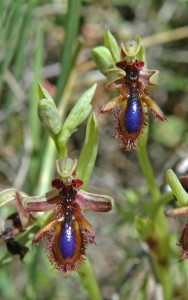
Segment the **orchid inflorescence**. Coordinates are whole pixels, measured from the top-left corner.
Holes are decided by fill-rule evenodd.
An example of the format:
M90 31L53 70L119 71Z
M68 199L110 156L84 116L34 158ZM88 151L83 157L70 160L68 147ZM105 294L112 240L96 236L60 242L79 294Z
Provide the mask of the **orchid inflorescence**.
M95 91L96 84L82 95L71 111L63 124L57 108L53 100L45 89L39 85L39 97L38 112L40 120L54 141L59 158L56 162L56 169L59 176L52 181L52 189L39 196L29 196L22 192L14 189L5 190L0 193L0 197L4 197L10 201L14 198L18 212L6 218L12 221L11 226L5 228L1 233L0 238L4 240L10 253L20 255L21 260L29 249L16 239L17 235L25 231L38 221L39 212L53 211L51 215L43 222L43 226L36 234L33 240L34 245L45 239L48 256L54 268L64 273L67 278L72 270L78 271L80 265L85 259L87 245L95 243L95 237L92 227L83 214L84 209L96 212L109 212L113 205L113 199L109 196L89 193L84 190L90 175L90 170L85 178L77 178L77 159L73 160L65 156L67 142L71 135L88 116L92 110L91 100ZM166 119L162 111L148 93L148 86L157 86L159 71L145 68L144 50L140 39L137 35L136 40L129 41L125 44L121 43L120 49L111 33L107 31L105 38L105 45L93 49L93 58L97 66L107 79L107 88L116 90L116 96L106 104L99 107L98 111L102 114L113 113L115 122L115 135L122 143L126 150L138 149L138 142L148 122L147 109L148 107L157 120L164 122ZM83 158L87 151L84 149L82 156L82 171L87 172L87 163L92 171L96 156L97 138L93 131L97 128L94 114L88 123L90 122L89 143L86 137L86 143L91 152L87 156L88 162L83 162ZM182 247L181 260L188 258L188 224L184 224L178 245ZM188 206L184 206L165 213L169 216L180 216L188 215ZM152 222L137 218L137 224L142 224L140 232L146 226L146 232Z

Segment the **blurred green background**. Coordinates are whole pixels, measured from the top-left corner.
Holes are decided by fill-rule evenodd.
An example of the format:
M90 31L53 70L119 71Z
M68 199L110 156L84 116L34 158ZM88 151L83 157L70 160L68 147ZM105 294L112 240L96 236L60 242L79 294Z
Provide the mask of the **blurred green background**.
M84 91L97 81L98 85L93 102L94 111L101 104L113 97L113 93L106 90L104 77L96 69L91 57L92 48L103 44L104 31L109 28L119 42L134 38L136 34L140 35L146 48L148 68L160 70L160 86L151 89L150 93L166 114L168 123L160 125L151 119L149 146L149 152L157 181L161 189L165 190L165 170L172 167L178 174L187 171L188 135L188 107L187 103L188 85L188 0L135 1L115 0L86 1L42 0L31 1L0 0L0 7L0 183L1 190L10 187L15 187L33 195L50 188L49 179L54 178L55 154L50 148L47 135L41 126L37 114L37 83L41 82L56 100L66 116L75 102ZM138 239L138 234L134 228L134 214L139 212L139 208L149 199L147 187L139 166L135 152L127 153L114 137L113 118L98 116L100 131L99 151L95 168L89 186L89 191L112 195L116 200L113 212L105 215L86 213L95 230L97 246L93 246L87 249L105 300L125 299L153 299L160 294L160 288L155 279L145 246ZM65 279L63 275L52 269L43 246L30 246L31 250L22 263L17 255L10 261L2 260L6 252L5 244L0 240L0 299L41 299L86 300L87 296L76 273ZM187 299L188 292L181 292L186 285L188 268L186 260L180 267L178 262L179 250L176 246L181 220L169 220L172 235L174 256L172 260L172 270L177 288L173 299ZM85 135L85 122L72 137L69 143L69 157L78 159ZM11 205L1 209L1 220L15 210ZM71 9L67 17L68 4Z

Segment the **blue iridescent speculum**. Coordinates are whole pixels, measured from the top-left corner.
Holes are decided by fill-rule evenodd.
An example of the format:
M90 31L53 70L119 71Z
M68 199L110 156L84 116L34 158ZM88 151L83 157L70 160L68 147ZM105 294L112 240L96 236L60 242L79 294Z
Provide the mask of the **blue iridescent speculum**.
M137 93L132 93L128 102L127 109L125 115L125 127L127 130L128 134L136 134L138 131L141 125L142 115L142 109L140 104L138 100L138 96Z
M65 220L62 223L62 229L60 235L59 241L59 245L62 255L64 259L71 258L73 257L75 252L76 246L76 238L74 228L74 220L69 221L69 220L67 221L65 216Z

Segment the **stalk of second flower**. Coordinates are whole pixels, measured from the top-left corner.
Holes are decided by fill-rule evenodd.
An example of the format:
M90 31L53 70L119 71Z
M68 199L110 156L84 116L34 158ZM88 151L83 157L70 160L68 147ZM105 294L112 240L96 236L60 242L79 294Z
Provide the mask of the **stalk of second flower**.
M152 261L157 278L161 284L163 288L163 294L165 300L172 300L172 286L170 276L170 249L169 238L170 234L168 228L167 222L165 218L163 210L161 204L157 209L154 219L150 219L150 227L151 231L148 233L148 228L142 225L139 219L140 218L136 218L136 227L139 232L142 239L148 244ZM157 203L160 202L161 196L160 191L157 185L149 158L147 148L147 144L148 128L146 128L143 135L143 139L139 142L140 151L137 153L141 168L147 182L150 192L153 203L157 208Z

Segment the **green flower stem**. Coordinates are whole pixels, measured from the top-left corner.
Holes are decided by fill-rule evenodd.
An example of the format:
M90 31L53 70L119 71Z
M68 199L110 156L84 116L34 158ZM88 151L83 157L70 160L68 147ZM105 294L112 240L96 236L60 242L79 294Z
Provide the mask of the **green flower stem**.
M158 200L152 207L151 217L152 219L156 217L157 213L159 208L164 206L167 203L173 199L173 194L172 192L168 192L160 196L160 198Z
M147 150L146 146L141 147L143 148L140 147L140 151L138 153L139 162L143 173L148 184L149 189L153 200L156 201L157 201L160 196L160 191L156 183L156 182L151 164L149 159Z
M90 297L89 299L92 300L101 300L103 299L101 295L100 290L98 285L94 274L93 269L88 259L86 258L85 262L80 266L80 271L79 273L82 284L87 291Z
M153 202L153 204L156 208L155 218L152 219L154 229L152 233L145 241L148 245L150 249L150 253L156 275L163 288L163 294L165 300L172 300L172 288L170 276L170 255L169 232L167 224L161 204L161 201L166 201L170 199L168 197L172 197L172 194L169 195L162 198L161 194L156 182L151 164L149 158L147 150L147 146L148 128L146 128L143 137L139 144L140 151L138 152L138 156L141 168L147 182Z

